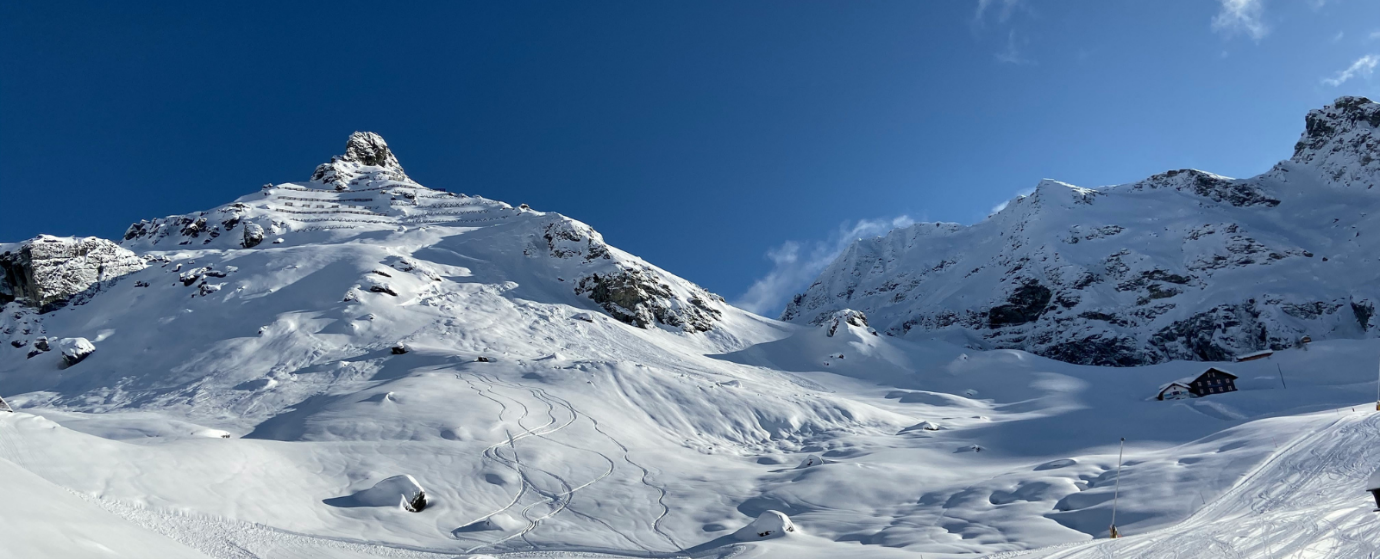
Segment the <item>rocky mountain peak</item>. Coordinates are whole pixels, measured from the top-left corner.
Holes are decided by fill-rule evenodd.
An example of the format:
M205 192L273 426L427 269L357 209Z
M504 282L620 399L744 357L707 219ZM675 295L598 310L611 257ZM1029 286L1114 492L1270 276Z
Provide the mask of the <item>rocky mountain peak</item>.
M1306 118L1306 129L1295 146L1292 162L1317 168L1325 179L1340 186L1363 186L1370 189L1380 180L1380 105L1364 97L1343 96L1332 104L1310 112Z
M352 134L347 142L344 155L332 157L330 162L319 165L310 180L334 187L338 190L348 190L351 184L361 180L374 179L401 181L410 181L398 160L381 136L372 132L356 132Z
M378 134L371 132L357 132L352 133L347 143L345 153L342 158L347 161L353 161L361 164L402 170L401 166L383 138Z

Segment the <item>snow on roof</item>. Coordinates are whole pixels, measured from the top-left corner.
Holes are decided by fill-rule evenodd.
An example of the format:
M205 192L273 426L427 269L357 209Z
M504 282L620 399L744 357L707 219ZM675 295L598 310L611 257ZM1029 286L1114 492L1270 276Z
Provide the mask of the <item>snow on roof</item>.
M1275 351L1267 349L1243 354L1236 356L1234 361L1245 361L1264 357L1272 355Z
M1170 382L1160 385L1158 390L1161 392L1173 385L1177 384L1187 388L1196 380L1205 374L1214 370L1220 373L1226 374L1234 379L1240 377L1224 369L1217 367L1210 367L1202 373L1195 375L1180 378Z
M1162 392L1172 386L1177 385L1188 388L1192 381L1198 377L1195 376L1193 377L1187 377L1163 384L1159 387L1158 391Z

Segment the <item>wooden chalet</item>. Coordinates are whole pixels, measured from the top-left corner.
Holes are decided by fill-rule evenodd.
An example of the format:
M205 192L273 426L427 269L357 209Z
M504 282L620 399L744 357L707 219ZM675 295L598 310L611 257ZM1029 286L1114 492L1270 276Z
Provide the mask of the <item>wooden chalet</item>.
M1161 386L1156 398L1158 400L1190 398L1235 391L1237 390L1234 382L1238 377L1233 374L1215 367L1213 367L1196 377L1186 377Z

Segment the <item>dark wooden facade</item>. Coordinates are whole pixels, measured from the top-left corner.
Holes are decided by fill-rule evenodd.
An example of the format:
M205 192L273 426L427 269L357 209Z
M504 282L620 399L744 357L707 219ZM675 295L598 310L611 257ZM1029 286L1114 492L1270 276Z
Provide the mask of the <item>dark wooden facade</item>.
M1232 374L1214 367L1208 370L1188 384L1190 392L1199 397L1214 394L1237 391L1234 382L1238 377Z

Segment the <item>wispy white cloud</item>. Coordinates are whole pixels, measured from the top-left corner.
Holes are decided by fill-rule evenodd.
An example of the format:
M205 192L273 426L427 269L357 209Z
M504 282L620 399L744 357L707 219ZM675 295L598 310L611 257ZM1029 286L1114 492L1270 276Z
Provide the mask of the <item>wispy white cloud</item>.
M788 241L768 251L766 256L774 264L769 273L755 281L748 291L732 302L736 306L755 313L773 317L781 311L790 297L803 290L842 252L858 239L882 235L893 229L910 226L915 222L910 217L902 215L891 219L862 220L855 222L843 222L826 239L806 242Z
M1021 2L1021 0L977 0L977 6L974 21L980 25L984 20L987 14L996 6L995 10L998 22L1006 22Z
M1024 64L1032 64L1034 61L1026 57L1022 51L1023 41L1018 43L1016 32L1013 30L1008 33L1008 40L1005 48L994 55L997 60L1002 63L1015 64L1019 65Z
M1219 0L1222 8L1212 21L1212 29L1228 36L1232 36L1238 33L1243 33L1258 41L1269 33L1269 28L1262 20L1264 11L1263 0Z
M1345 35L1345 31L1338 31L1334 36L1331 41L1333 44L1338 43L1344 39Z
M1373 41L1380 40L1380 30L1376 30L1371 32L1367 36L1366 41L1368 42Z
M1324 84L1335 87L1339 86L1354 78L1369 78L1380 63L1380 55L1370 54L1360 58L1353 63L1347 68L1337 73L1337 75L1331 78L1327 78L1323 80Z
M1003 201L992 208L988 215L994 214L1006 208L1006 206L1010 203L1011 199L1007 199L1009 200ZM1034 193L1036 187L1031 187L1029 188L1018 191L1013 198L1018 197L1028 196Z

